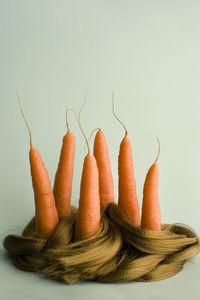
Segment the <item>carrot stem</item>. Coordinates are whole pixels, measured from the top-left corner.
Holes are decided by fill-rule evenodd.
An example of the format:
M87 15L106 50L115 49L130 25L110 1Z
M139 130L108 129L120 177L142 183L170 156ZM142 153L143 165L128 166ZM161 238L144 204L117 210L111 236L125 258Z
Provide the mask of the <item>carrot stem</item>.
M19 100L20 109L22 116L26 124L27 128L29 132L30 142L30 148L32 148L32 136L30 128L24 114L22 107L21 101L18 93L17 92L18 102Z
M158 153L156 159L154 163L157 163L158 160L160 155L160 141L158 137L157 136L158 148Z
M68 112L71 111L74 113L76 119L77 119L77 115L75 110L71 109L66 109L66 122L67 132L71 132L70 131L68 120Z
M101 128L97 128L93 129L88 139L88 143L92 137L92 136L96 130L101 131ZM84 145L84 149L85 151L86 142Z
M88 143L89 141L92 137L92 136L96 130L101 130L101 128L97 128L93 129L88 139Z
M85 133L84 132L81 125L80 120L80 115L83 108L85 104L86 100L86 93L85 91L85 96L84 101L79 112L78 117L78 124L81 131L85 139L87 145L88 151L89 154L91 152L90 149L89 143Z
M111 89L112 93L112 112L114 116L123 127L125 131L125 136L129 135L128 134L128 132L126 126L124 124L119 118L116 114L115 112L114 105L114 93L113 89L111 85L109 85Z

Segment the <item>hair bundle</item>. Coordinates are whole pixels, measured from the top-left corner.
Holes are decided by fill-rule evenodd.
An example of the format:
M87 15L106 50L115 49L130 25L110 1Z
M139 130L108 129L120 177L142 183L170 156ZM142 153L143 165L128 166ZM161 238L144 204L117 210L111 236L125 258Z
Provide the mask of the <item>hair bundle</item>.
M173 276L181 270L186 260L199 252L199 242L195 233L187 226L183 224L163 224L160 232L146 230L136 227L129 223L118 206L112 202L103 213L101 219L101 226L99 232L93 237L80 241L74 242L74 231L77 214L77 209L72 207L71 215L61 219L55 232L49 240L45 240L36 238L35 221L35 217L30 221L23 231L22 236L8 235L4 241L4 246L11 257L15 266L22 270L38 272L43 274L47 278L64 281L69 284L84 280L103 282L142 281L154 281L164 279Z

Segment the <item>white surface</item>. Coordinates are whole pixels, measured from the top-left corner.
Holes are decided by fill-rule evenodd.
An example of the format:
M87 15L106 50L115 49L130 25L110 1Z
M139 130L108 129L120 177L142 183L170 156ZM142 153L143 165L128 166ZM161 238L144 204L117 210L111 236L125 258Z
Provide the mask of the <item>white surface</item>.
M108 85L110 81L116 94L116 111L127 127L132 142L138 193L140 204L142 200L142 188L146 172L155 158L157 151L156 134L160 137L161 144L159 193L163 223L183 222L191 226L200 234L200 191L199 187L200 173L200 99L199 83L200 79L200 2L192 0L149 1L107 0L52 1L42 0L22 1L0 0L0 35L1 39L0 54L0 100L1 144L0 167L0 234L2 240L7 234L20 232L34 213L33 195L29 169L28 153L29 147L28 134L21 116L16 96L16 89L20 93L24 110L32 131L34 146L39 149L53 182L61 145L62 137L65 133L65 111L68 106L79 110L83 100L85 87L88 91L87 103L82 115L82 123L88 135L94 127L101 127L107 138L110 152L117 198L117 159L119 144L123 136L123 130L113 117L111 111L111 95ZM154 283L101 284L83 283L71 286L43 279L38 275L20 271L14 268L1 249L0 290L3 299L103 299L187 299L196 300L200 298L200 257L193 258L193 264L188 263L180 274L170 279ZM77 147L73 188L73 204L77 204L83 159L85 154L83 138L72 115L70 119L71 130L76 134Z

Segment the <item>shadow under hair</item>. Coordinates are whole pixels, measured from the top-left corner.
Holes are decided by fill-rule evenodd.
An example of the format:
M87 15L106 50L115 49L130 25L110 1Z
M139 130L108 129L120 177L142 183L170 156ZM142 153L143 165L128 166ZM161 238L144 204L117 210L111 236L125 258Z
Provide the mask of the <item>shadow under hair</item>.
M182 268L186 260L198 254L200 250L199 239L193 230L184 224L163 224L160 232L146 230L134 226L128 222L118 206L115 204L111 203L102 215L100 231L94 236L85 240L74 242L74 231L77 214L77 208L71 207L71 215L60 220L55 232L49 240L37 239L36 234L35 217L31 220L22 232L22 236L8 235L4 241L4 247L7 251L16 267L23 270L42 273L47 278L64 281L69 284L83 280L87 280L107 283L112 282L135 281L154 281L164 279L172 276L178 273Z

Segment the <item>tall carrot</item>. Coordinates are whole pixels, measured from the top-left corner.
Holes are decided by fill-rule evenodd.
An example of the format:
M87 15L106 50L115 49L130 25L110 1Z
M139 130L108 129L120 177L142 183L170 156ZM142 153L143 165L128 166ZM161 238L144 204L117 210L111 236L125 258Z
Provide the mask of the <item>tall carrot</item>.
M94 235L99 231L100 227L100 217L101 219L100 210L100 206L99 183L99 177L97 164L94 155L91 153L88 141L80 123L80 114L82 110L83 106L82 106L78 116L78 121L80 129L86 141L88 149L88 153L85 158L84 161L81 180L80 192L79 205L77 219L75 229L75 240L79 240L86 239Z
M113 176L112 178L111 164L109 156L108 148L105 136L102 130L100 128L95 136L93 152L96 159L99 173L99 183L100 201L101 211L105 210L105 209L111 202L115 202L114 187Z
M155 231L160 231L161 229L161 215L159 203L158 193L159 171L158 163L157 162L159 157L160 151L160 143L158 138L158 140L159 148L157 157L154 163L150 168L147 173L145 180L143 191L143 195L142 214L141 227L144 229Z
M35 206L36 228L37 233L37 237L43 239L49 239L55 230L58 223L58 216L55 204L55 202L51 184L47 170L37 149L32 146L32 137L30 129L27 121L25 117L23 112L22 107L19 96L18 97L22 115L24 119L29 132L30 140L30 149L29 156L31 172L32 180L32 184L34 192Z
M67 132L65 136L63 138L63 142L61 150L60 157L57 170L56 173L54 183L53 194L54 192L55 201L59 217L60 218L66 217L66 216L70 215L71 209L71 202L72 186L74 166L75 150L75 137L71 132L69 128L67 116L68 110L66 112L66 118Z
M118 204L122 211L129 221L131 223L135 226L139 226L141 224L140 215L140 210L136 190L136 182L134 172L131 143L128 137L127 129L120 119L116 115L114 109L114 94L112 89L112 108L113 114L117 120L121 123L125 130L125 136L122 141L120 145L118 160Z

